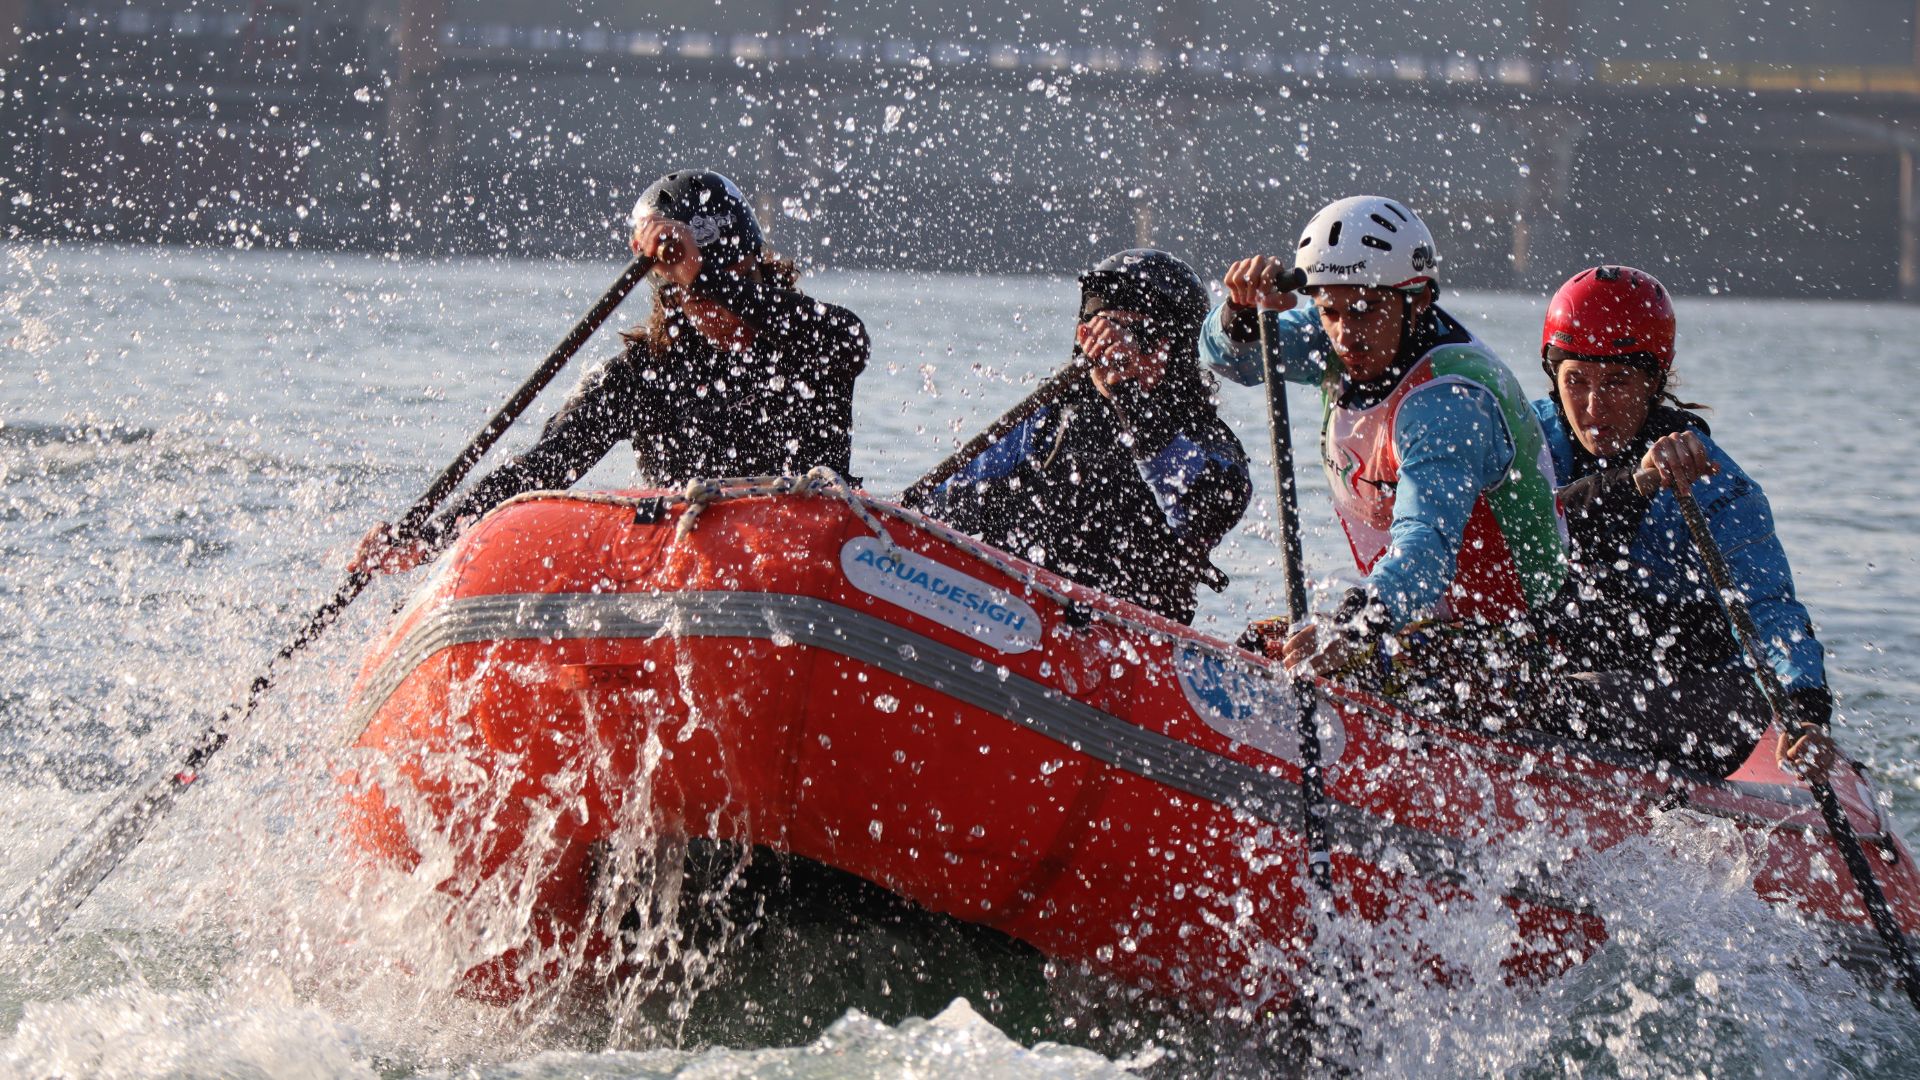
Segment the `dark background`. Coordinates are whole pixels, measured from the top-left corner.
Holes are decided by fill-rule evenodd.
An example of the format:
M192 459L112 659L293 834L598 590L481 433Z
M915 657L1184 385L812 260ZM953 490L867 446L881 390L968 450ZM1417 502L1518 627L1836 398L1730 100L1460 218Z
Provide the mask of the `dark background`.
M674 167L717 167L755 196L776 246L812 264L971 270L1072 271L1119 247L1155 242L1213 269L1250 250L1284 251L1314 208L1345 193L1390 193L1415 205L1437 233L1448 282L1479 287L1545 288L1594 260L1637 262L1682 291L1877 297L1920 296L1912 152L1920 133L1913 1L1491 0L1296 7L1246 0L1019 4L1006 0L823 3L818 0L338 0L1 0L0 227L17 236L439 252L618 253L623 211L651 178Z

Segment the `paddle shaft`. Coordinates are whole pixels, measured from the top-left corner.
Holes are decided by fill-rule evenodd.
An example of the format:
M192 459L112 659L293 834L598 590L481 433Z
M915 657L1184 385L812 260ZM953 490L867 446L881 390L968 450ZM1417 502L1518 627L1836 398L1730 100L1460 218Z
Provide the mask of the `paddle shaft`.
M653 260L638 255L630 261L612 285L462 451L409 510L394 531L401 540L413 537L447 495L451 493L486 453L652 269Z
M1307 601L1289 417L1284 377L1274 361L1266 311L1257 311L1261 360L1266 390L1270 437L1276 478L1285 599L1290 623L1298 625L1307 618ZM1315 715L1319 699L1310 678L1301 677L1292 681L1295 698L1304 808L1304 835L1308 853L1310 877L1321 890L1330 891L1332 886L1325 786L1320 763L1321 752ZM1289 272L1297 279L1298 270Z
M1053 404L1066 394L1086 372L1086 363L1077 350L1072 360L994 422L905 489L900 498L902 504L913 505L922 501L981 454L1038 411Z
M159 769L129 795L103 810L25 891L8 914L2 930L15 939L26 933L53 935L138 844L227 742L231 731L247 722L276 677L276 668L321 636L372 580L369 571L355 568L252 680L242 703L229 707L174 763ZM412 539L441 503L649 272L653 260L636 256L589 311L402 517L394 532L396 539Z
M1849 870L1872 923L1889 950L1899 982L1916 1009L1920 1009L1920 968L1876 879L1870 861L1853 830L1848 816L1826 776L1806 776L1826 825ZM1761 634L1735 588L1731 572L1700 508L1689 489L1675 488L1673 492L1721 600L1781 731L1791 733L1788 702L1761 648Z

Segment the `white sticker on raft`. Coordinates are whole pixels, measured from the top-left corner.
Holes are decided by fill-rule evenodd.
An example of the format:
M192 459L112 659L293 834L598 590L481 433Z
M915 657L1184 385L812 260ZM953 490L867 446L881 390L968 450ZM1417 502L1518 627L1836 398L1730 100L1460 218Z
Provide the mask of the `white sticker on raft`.
M1249 664L1228 661L1215 652L1182 642L1175 649L1175 663L1179 683L1190 706L1207 725L1233 740L1299 765L1298 731L1292 690L1288 682L1267 677ZM1326 767L1338 762L1345 749L1345 732L1337 711L1325 707L1314 710L1320 737L1320 763Z
M851 584L865 592L923 616L1005 653L1021 653L1038 647L1043 630L1039 616L1029 604L978 579L929 558L904 550L888 551L873 537L857 537L842 546L840 565Z

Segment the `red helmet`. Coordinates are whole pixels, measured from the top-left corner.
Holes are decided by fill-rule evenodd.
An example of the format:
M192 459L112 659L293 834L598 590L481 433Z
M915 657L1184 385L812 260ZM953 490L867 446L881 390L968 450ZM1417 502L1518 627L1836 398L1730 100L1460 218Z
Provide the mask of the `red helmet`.
M1608 265L1581 270L1561 286L1551 300L1542 333L1543 357L1552 348L1587 358L1651 356L1662 373L1670 371L1675 355L1676 318L1669 294L1657 279L1643 271L1626 266Z

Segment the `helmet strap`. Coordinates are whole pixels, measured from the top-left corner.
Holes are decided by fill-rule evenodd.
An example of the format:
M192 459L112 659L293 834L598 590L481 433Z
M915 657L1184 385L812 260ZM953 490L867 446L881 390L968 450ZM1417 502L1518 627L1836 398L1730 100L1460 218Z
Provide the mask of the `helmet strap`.
M1396 353L1396 362L1410 364L1415 358L1409 355L1414 343L1416 331L1413 311L1416 294L1405 290L1398 290L1402 303L1402 323Z

